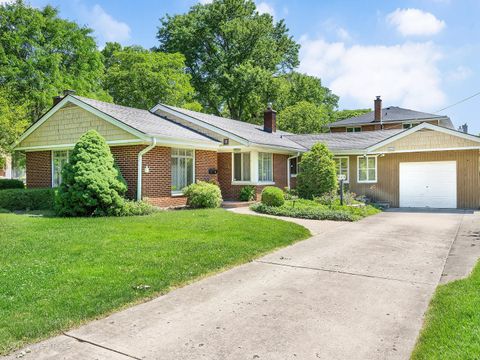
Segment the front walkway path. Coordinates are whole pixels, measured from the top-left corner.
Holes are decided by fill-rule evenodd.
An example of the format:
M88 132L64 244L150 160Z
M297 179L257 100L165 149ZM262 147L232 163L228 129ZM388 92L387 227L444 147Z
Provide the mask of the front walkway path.
M154 300L117 313L31 347L24 359L305 359L408 359L421 325L424 312L441 275L449 250L463 219L473 215L458 213L428 213L386 212L355 223L314 222L309 225L315 234L312 238L282 249L255 261L173 291Z

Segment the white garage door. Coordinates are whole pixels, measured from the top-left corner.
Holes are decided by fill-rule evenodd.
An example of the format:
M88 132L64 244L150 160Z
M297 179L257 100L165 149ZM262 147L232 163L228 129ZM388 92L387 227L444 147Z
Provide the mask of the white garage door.
M437 162L416 162L400 163L400 207L419 207L442 208L457 208L457 203L456 199L457 189L456 161L439 161Z

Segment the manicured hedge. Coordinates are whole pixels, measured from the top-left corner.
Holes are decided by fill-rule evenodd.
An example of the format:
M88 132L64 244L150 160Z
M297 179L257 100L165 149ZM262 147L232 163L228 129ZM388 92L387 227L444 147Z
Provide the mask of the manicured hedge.
M199 182L190 185L183 190L184 195L187 197L187 205L193 208L216 208L221 206L222 200L221 190L220 190L219 186L208 182L199 181Z
M12 211L33 210L53 210L55 199L55 189L8 189L0 191L0 208Z
M0 179L0 190L9 189L22 189L25 187L23 182L19 180L13 179Z

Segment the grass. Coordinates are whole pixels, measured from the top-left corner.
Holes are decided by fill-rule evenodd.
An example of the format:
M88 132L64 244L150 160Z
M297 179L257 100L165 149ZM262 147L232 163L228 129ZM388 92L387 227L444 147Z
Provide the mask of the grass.
M5 354L25 344L42 339L131 304L150 298L205 275L248 261L274 249L308 237L310 232L301 226L272 219L234 214L220 209L215 210L167 211L143 217L111 218L61 218L6 214L0 214L0 335L0 353Z
M283 206L275 207L267 206L261 203L252 205L251 209L258 212L273 215L310 219L323 220L348 221L355 221L371 215L378 214L380 210L372 206L348 206L332 205L330 206L324 205L312 200L299 199L297 200L287 200Z
M412 356L412 360L437 359L453 360L458 359L480 359L480 263L478 262L471 275L467 278L439 286L435 293L426 316L425 323L418 340Z

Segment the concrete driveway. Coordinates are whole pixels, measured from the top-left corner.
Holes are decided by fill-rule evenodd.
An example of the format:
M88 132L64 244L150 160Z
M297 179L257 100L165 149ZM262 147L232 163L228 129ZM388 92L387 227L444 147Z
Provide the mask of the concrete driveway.
M422 324L422 318L432 294L441 276L445 261L463 218L474 215L459 213L387 212L355 223L312 222L316 236L271 254L253 262L197 282L149 302L120 312L41 343L31 346L23 359L316 359L408 359Z

